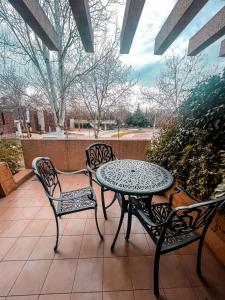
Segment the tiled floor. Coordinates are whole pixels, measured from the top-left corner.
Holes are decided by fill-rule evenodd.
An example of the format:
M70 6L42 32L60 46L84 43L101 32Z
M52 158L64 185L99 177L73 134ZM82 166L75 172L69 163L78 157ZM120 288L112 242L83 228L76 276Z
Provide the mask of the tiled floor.
M153 282L154 245L136 219L134 220L130 242L124 241L125 223L122 229L117 242L114 253L109 250L118 224L120 209L117 203L108 210L109 221L104 221L100 204L98 213L99 217L99 224L104 237L104 241L100 240L96 229L93 211L88 211L63 217L60 221L60 235L59 252L55 255L53 249L55 241L55 223L53 213L44 194L40 183L33 178L26 182L16 191L6 198L0 200L0 299L23 300L140 300L148 300L155 299L152 289ZM198 299L216 300L225 299L225 269L214 257L208 249L204 246L203 259L203 273L205 277L205 283L199 279L195 272L196 244L163 256L160 263L160 277L161 299L172 299L193 300ZM62 178L64 189L72 189L72 187L84 186L88 184L88 177L79 175ZM96 187L97 198L100 200L98 187Z

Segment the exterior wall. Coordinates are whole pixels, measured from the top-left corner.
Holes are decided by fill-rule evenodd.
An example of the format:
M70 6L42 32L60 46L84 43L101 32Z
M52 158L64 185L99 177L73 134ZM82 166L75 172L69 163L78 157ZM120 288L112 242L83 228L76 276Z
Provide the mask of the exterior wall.
M14 121L15 120L17 119L17 114L15 112L11 111L3 111L5 112L1 112L0 117L0 133L6 134L15 133L16 131L16 127ZM4 123L6 124L3 124L3 119L4 117ZM2 115L3 113L3 118L2 119Z
M51 128L52 131L55 131L55 124L54 119L52 114L45 111L44 112L45 131L48 132L49 132L49 128Z
M31 168L33 159L38 156L47 156L51 158L55 166L60 169L65 170L75 170L85 168L85 163L86 159L85 154L85 149L90 145L97 142L104 142L111 145L116 156L120 159L134 159L145 160L146 156L146 148L149 143L149 140L106 140L102 141L90 140L47 140L43 139L39 140L25 140L25 139L21 141L23 150L24 159L26 168Z

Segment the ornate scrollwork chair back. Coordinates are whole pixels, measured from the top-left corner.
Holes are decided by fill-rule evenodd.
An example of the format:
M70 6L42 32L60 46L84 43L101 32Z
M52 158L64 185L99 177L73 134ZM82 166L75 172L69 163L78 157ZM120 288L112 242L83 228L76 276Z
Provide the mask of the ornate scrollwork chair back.
M182 206L174 208L172 204L174 194L181 192L187 194L184 190L178 188L176 192L172 194L169 200L169 203L160 203L149 205L146 199L131 198L130 201L128 216L128 223L126 239L129 239L131 225L132 215L135 215L139 220L150 236L156 245L155 259L154 264L154 292L157 297L159 296L159 285L158 281L159 273L159 265L160 255L180 248L199 240L199 243L197 255L197 272L201 277L201 257L204 239L208 228L213 218L218 211L223 211L225 207L225 196L212 200L196 203L196 199L191 198L195 203L188 206Z
M59 230L58 217L61 218L61 216L72 213L79 212L84 210L95 209L95 219L98 232L102 240L103 237L99 229L97 218L97 203L95 194L91 186L86 187L64 192L61 187L60 181L57 174L62 174L67 175L85 173L87 169L77 171L67 172L63 172L56 169L51 161L48 157L38 157L33 160L32 165L34 172L41 183L44 189L49 200L54 213L56 224L57 233L56 238L56 244L53 251L56 251L58 246Z
M93 170L97 170L100 166L108 162L112 161L116 159L115 155L113 153L112 148L110 145L102 143L97 143L89 146L86 150L87 163L89 167Z
M47 195L53 197L56 190L58 188L60 192L62 191L61 186L56 169L54 168L53 164L49 158L47 157L38 157L33 160L32 165L34 172L39 179L42 184Z
M116 156L114 154L111 146L107 144L103 143L96 143L91 145L85 150L86 154L86 164L89 176L90 181L90 185L93 186L93 182L94 182L99 185L99 184L95 178L95 173L100 166L111 161L116 160ZM117 195L115 194L111 202L107 206L105 205L104 192L108 190L107 189L101 186L101 196L104 218L107 219L107 215L106 210L108 208L114 203L117 198Z

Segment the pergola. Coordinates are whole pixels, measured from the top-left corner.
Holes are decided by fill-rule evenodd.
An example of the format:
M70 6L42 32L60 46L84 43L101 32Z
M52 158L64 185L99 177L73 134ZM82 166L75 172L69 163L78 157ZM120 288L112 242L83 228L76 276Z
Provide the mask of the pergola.
M154 55L162 55L191 21L209 0L178 0L156 37ZM38 0L8 0L27 23L46 45L51 50L57 51L57 34L47 16L40 5ZM196 55L220 38L225 35L225 6L189 40L188 55L192 56ZM145 4L145 0L127 0L124 15L121 34L120 53L125 54L129 53L136 30ZM88 0L67 0L70 4L73 14L84 48L86 52L94 52L94 39L88 3ZM225 39L221 44L219 55L221 57L225 57Z

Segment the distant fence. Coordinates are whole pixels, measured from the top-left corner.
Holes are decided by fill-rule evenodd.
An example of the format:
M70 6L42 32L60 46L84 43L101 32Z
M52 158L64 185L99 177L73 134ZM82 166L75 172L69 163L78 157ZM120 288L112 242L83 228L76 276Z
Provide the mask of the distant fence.
M26 168L31 168L33 159L38 156L46 156L50 157L57 168L64 170L75 170L80 169L85 167L85 149L90 145L97 142L101 142L109 144L112 146L114 152L119 159L133 159L146 160L146 148L150 141L148 140L81 140L73 140L69 139L62 140L31 139L27 140L21 140L22 145L25 165Z

